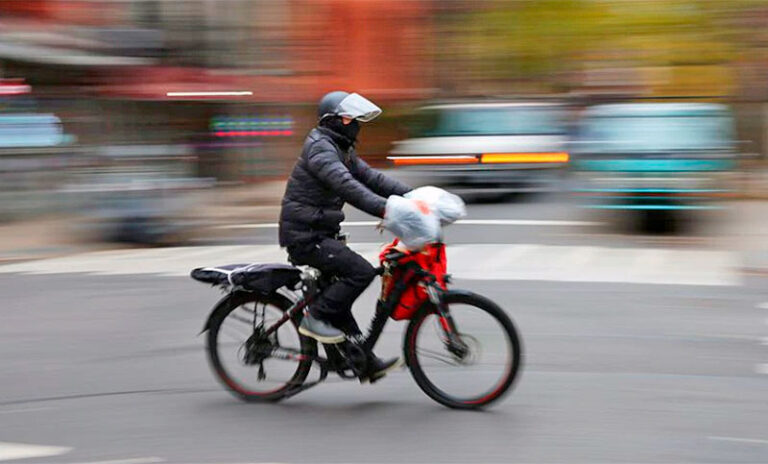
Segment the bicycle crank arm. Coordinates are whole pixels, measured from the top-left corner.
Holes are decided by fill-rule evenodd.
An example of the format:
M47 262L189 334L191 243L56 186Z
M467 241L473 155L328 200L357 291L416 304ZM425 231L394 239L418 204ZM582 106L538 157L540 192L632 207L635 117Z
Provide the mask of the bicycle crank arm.
M320 369L320 373L319 378L315 381L307 383L303 383L287 391L284 398L288 398L297 395L297 394L316 386L326 380L328 374L328 370L326 366L326 360L319 358L315 358L314 361L319 365Z

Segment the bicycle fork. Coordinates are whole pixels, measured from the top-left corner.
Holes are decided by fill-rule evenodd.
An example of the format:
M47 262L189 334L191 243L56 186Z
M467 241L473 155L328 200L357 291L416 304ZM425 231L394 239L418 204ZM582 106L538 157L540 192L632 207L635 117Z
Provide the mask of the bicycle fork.
M443 339L446 349L462 361L469 353L469 348L461 338L456 326L456 324L447 306L444 301L445 290L434 282L430 282L426 287L427 292L430 302L434 305L439 322L442 329Z

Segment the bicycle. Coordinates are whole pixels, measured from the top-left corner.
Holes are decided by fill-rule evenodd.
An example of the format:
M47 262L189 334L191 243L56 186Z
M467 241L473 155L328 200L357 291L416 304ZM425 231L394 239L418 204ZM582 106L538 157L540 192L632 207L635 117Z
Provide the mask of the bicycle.
M205 325L208 358L216 376L234 395L245 401L277 401L291 397L323 382L331 371L346 380L366 380L368 352L376 345L387 322L392 316L406 291L416 285L425 289L428 298L411 316L403 337L403 353L406 364L418 386L432 399L450 408L463 409L483 408L501 399L516 382L522 359L522 347L514 324L507 314L491 300L466 290L448 290L449 275L440 283L433 273L407 260L411 253L391 250L382 256L382 265L376 269L379 275L402 275L385 298L380 298L368 331L363 337L332 345L323 344L324 356L320 356L316 340L299 334L298 329L304 310L331 281L315 269L276 264L258 265L232 265L219 268L198 268L191 275L197 280L222 286L227 293L212 310ZM313 365L320 369L317 380L307 381ZM490 380L490 385L473 389L481 381ZM489 348L495 350L493 357L486 356ZM432 246L445 247L441 242Z

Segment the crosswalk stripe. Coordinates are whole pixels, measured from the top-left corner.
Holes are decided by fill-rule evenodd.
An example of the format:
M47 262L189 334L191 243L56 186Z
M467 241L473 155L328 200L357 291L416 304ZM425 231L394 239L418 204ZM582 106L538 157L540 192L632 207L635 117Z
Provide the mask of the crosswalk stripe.
M0 442L0 461L23 459L48 457L60 455L67 453L73 449L68 447L49 446L26 444L18 443Z
M495 253L492 254L490 259L484 264L484 271L487 276L495 275L512 265L516 263L525 262L525 259L528 254L534 254L538 245L522 244L512 244L500 249Z
M740 279L737 273L737 254L723 251L703 250L682 250L651 248L620 248L531 244L462 244L448 247L449 270L456 278L482 280L525 280L700 285L740 285ZM192 268L237 263L268 262L287 263L287 253L275 245L239 245L235 246L214 246L116 250L108 252L97 252L52 259L10 264L0 266L0 273L53 274L83 273L99 275L120 275L151 274L167 276L188 276ZM376 264L381 247L380 243L359 243L349 245L368 259L371 263Z

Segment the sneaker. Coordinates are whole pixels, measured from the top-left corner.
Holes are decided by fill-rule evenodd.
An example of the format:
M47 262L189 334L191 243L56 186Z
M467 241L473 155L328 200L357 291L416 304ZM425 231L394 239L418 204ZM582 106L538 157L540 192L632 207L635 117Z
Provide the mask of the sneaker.
M389 372L399 368L404 365L403 359L399 357L386 360L381 359L374 355L371 355L371 359L369 361L369 373L366 379L372 383L373 383L382 378Z
M345 335L342 331L323 321L309 314L305 314L299 327L299 333L312 338L322 343L329 344L335 344L343 342L345 339Z

